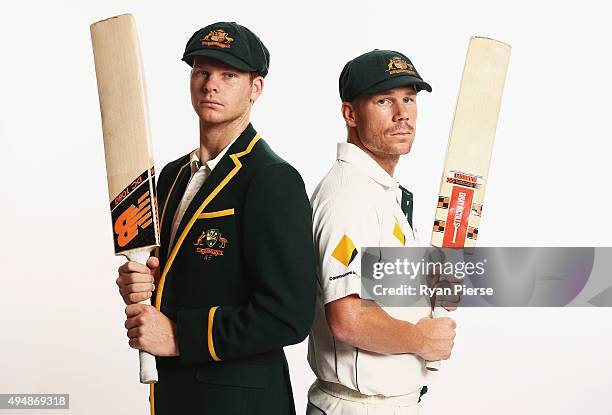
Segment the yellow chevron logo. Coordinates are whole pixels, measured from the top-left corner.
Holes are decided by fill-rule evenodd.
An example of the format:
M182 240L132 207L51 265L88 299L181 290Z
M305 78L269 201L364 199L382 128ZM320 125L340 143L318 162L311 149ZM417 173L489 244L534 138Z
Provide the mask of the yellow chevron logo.
M395 223L393 230L393 234L401 243L403 246L405 243L405 236L399 224L399 222L396 217L394 217Z

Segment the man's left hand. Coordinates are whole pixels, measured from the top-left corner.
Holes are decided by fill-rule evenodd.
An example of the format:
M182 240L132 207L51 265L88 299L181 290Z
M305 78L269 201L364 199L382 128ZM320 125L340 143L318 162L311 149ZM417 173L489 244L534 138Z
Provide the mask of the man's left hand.
M179 356L178 343L176 337L176 326L171 320L153 306L137 303L128 305L125 310L127 318L125 324L130 347L145 351L156 356Z

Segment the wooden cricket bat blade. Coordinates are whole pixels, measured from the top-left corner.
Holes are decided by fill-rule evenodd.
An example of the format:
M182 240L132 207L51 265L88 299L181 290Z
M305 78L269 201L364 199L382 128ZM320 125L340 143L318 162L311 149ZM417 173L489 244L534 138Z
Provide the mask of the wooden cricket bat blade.
M478 234L493 147L511 49L510 45L490 38L474 36L470 39L462 76L443 169L431 240L431 246L459 249L475 246ZM446 316L446 310L441 307L436 307L433 312L434 317ZM438 370L441 362L428 362L426 366L429 370Z
M90 27L101 113L109 199L113 231L115 255L125 255L130 260L145 264L152 250L159 245L159 232L153 159L149 127L145 79L135 22L132 15L125 14L93 23ZM154 356L140 351L140 379L142 383L153 383L158 380Z

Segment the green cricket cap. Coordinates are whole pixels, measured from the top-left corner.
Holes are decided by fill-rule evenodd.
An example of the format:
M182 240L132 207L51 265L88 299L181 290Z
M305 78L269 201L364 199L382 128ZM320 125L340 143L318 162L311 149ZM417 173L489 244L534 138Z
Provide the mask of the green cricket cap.
M234 22L217 22L201 29L194 33L187 43L185 51L182 58L188 65L193 66L194 56L206 56L220 61L241 71L255 72L264 77L268 74L270 54L261 40L249 29Z
M350 61L344 66L339 79L339 90L342 101L352 101L358 96L364 93L370 94L384 91L401 86L410 85L414 86L417 91L423 90L432 91L431 86L423 80L410 60L404 55L396 51L376 49L359 56Z

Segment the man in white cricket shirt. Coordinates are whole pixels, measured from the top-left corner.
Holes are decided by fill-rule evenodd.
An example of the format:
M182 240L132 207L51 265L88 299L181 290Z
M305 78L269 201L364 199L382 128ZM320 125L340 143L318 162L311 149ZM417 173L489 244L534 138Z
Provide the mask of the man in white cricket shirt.
M455 333L455 322L449 318L430 319L431 310L425 302L422 307L382 307L370 300L360 299L360 248L366 246L397 247L418 245L412 225L412 194L401 186L393 175L400 156L409 152L414 138L417 112L416 97L420 90L431 92L431 88L419 75L409 59L401 53L387 50L374 50L349 61L341 73L339 82L343 116L348 130L348 142L338 144L337 160L312 195L314 237L318 258L318 294L314 322L309 339L308 361L317 378L308 393L307 415L391 414L413 415L418 413L417 407L423 387L429 383L432 375L425 367L425 361L449 359Z

